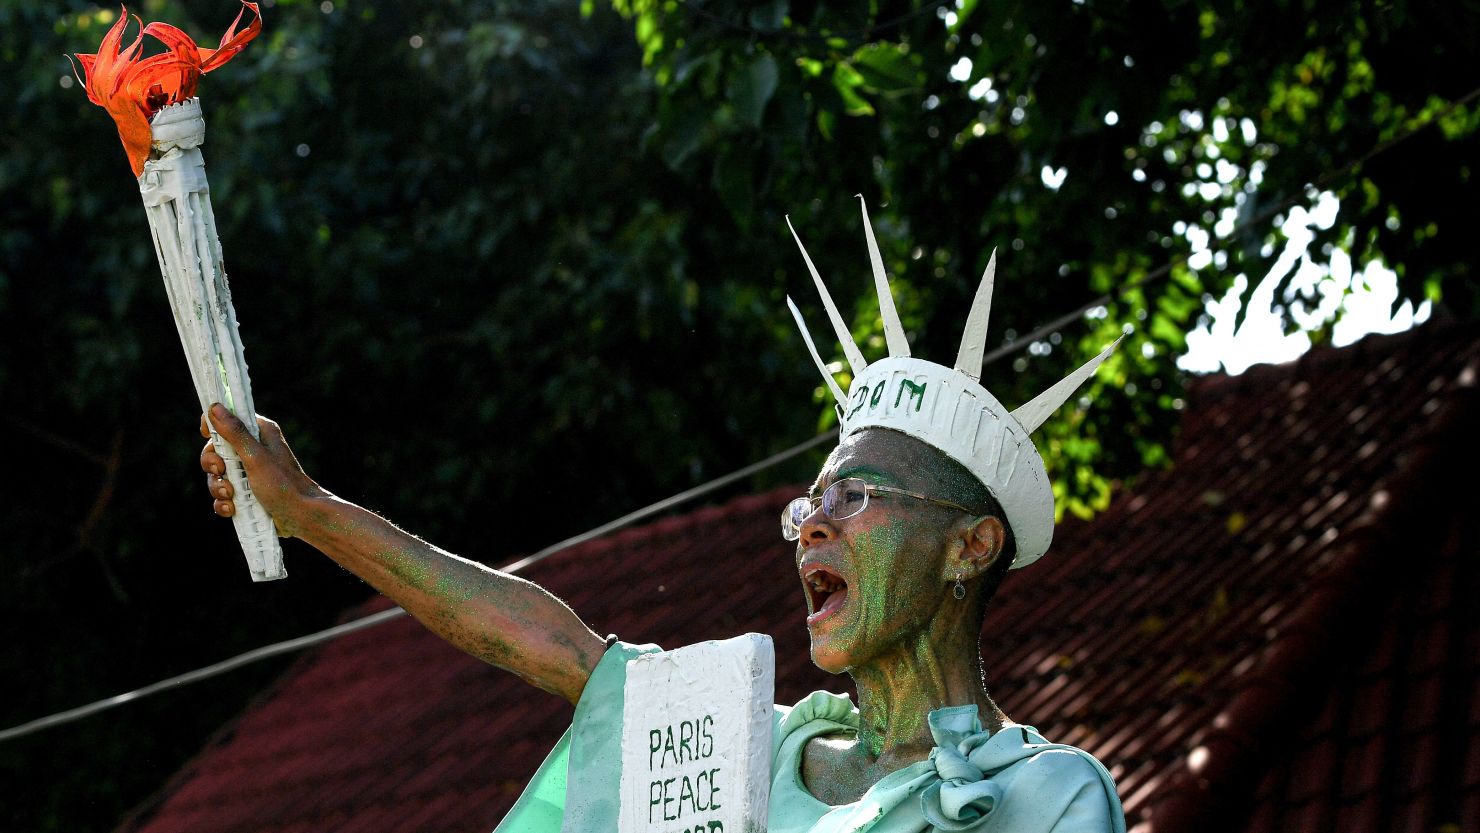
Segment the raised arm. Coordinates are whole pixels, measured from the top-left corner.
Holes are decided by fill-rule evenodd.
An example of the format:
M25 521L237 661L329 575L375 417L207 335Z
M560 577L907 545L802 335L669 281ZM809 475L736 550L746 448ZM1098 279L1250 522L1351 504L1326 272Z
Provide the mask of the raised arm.
M216 404L209 413L210 421L240 455L253 491L277 523L280 535L303 539L395 601L429 629L471 655L512 672L536 686L576 702L604 649L604 643L568 606L536 584L446 552L401 529L372 512L329 493L305 474L274 421L258 415L260 443L228 409ZM229 518L234 511L232 484L223 478L224 462L209 441L200 456L217 514ZM202 415L201 433L209 439L206 415Z

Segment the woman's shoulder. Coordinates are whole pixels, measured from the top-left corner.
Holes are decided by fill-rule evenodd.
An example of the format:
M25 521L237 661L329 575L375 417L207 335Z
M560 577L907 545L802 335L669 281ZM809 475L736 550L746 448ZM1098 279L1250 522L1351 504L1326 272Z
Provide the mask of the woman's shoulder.
M814 691L792 706L774 705L773 710L772 765L794 770L804 752L808 741L815 737L842 732L856 732L859 724L858 713L851 699L846 696L824 691Z
M1033 727L1008 724L995 736L1003 747L997 753L1016 758L995 775L1006 790L1002 809L1009 817L1025 816L1019 823L1025 829L1035 829L1026 816L1031 816L1055 830L1124 830L1124 818L1116 788L1108 770L1088 752L1073 746L1048 742Z
M773 706L773 724L776 728L778 742L786 736L820 721L837 725L843 728L856 729L859 724L858 712L849 696L825 691L814 691L792 706L777 705Z
M971 753L971 759L989 771L1004 769L1009 766L1026 769L1043 777L1067 784L1077 782L1110 782L1110 776L1104 766L1088 752L1073 746L1048 741L1035 727L1008 722Z
M1088 753L1077 748L1053 744L1048 748L1032 753L1015 764L1019 769L1019 782L1042 782L1055 785L1058 789L1071 790L1086 786L1099 787L1102 783L1099 762Z

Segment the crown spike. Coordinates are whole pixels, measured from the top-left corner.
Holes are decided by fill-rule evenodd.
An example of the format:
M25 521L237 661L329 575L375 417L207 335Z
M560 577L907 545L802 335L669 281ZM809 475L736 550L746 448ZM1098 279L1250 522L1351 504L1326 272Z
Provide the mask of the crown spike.
M1028 433L1032 433L1072 396L1079 387L1088 379L1116 348L1125 335L1122 335L1095 357L1057 383L1014 411L1012 415L1024 428Z
M850 331L843 321L839 312L797 233L791 223L788 215L785 220L799 248L829 317L854 377L866 368L867 364Z
M981 377L988 324L995 279L995 261L996 249L994 248L967 318L954 369L965 374L975 382Z
M878 246L871 225L863 196L858 194L862 211L872 269L875 281L888 350L891 357L909 357L911 352L896 310Z
M846 401L846 397L833 375L828 371L820 356L807 328L799 310L790 297L786 296L787 304L818 370L822 375L839 405L843 405Z

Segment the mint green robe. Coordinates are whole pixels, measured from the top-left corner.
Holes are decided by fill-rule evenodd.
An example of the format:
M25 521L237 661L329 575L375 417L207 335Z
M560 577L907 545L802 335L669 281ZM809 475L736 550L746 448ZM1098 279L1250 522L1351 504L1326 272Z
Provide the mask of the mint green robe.
M933 833L937 831L968 831L972 833L1126 833L1123 812L1110 774L1096 759L1074 747L1049 743L1032 727L1008 723L994 735L983 730L975 705L936 709L928 715L929 728L937 744L928 759L904 767L876 782L858 802L833 808L808 794L801 777L801 759L807 742L814 737L858 730L858 712L846 696L816 691L792 707L775 706L768 833ZM606 651L587 683L569 728L494 833L616 833L619 807L620 745L626 661L659 647L618 642Z

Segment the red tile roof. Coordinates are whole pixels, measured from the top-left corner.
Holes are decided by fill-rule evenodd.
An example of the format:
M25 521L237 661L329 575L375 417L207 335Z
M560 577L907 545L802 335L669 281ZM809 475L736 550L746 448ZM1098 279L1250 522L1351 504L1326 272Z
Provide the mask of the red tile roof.
M1148 473L1095 521L1063 523L1048 558L1006 582L987 621L983 645L993 695L1013 718L1096 754L1116 776L1133 831L1480 831L1480 504L1474 482L1480 335L1475 327L1434 324L1342 349L1318 348L1297 362L1196 383L1170 469ZM571 716L569 706L440 642L407 618L327 644L306 657L119 829L121 833L297 833L301 831L488 831L502 816ZM778 700L790 703L814 688L848 689L848 681L819 672L807 659L801 594L774 518L795 489L781 489L618 533L549 558L525 574L569 601L598 631L669 646L756 630L774 636L778 661ZM388 607L375 598L354 616Z

